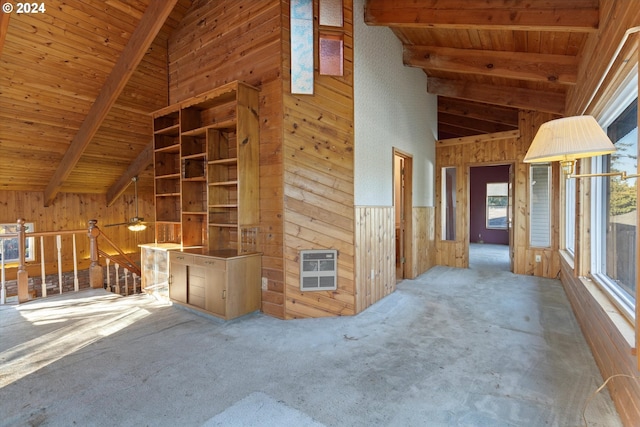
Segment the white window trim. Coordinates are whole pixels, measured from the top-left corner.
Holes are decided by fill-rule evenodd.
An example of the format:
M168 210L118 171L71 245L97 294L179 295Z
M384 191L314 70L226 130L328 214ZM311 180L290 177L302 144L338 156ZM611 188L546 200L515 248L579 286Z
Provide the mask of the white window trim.
M595 248L603 248L603 233L591 232L591 275L594 281L609 297L612 302L629 321L635 322L636 312L634 303L607 275L603 273L606 269L601 251ZM626 78L620 88L612 98L600 117L596 117L599 124L605 129L623 112L638 95L638 65L636 65ZM603 191L592 191L591 206L591 229L595 231L594 224L600 224L601 228L606 227L604 213L602 208L605 204ZM603 156L592 158L592 173L603 173ZM591 189L603 186L603 177L591 177Z
M564 190L565 194L564 219L565 223L564 238L564 248L569 255L573 258L575 257L576 220L576 214L577 188L575 179L564 179L563 176L565 186Z
M606 218L603 207L606 206L603 191L592 191L592 198L591 209L592 223L591 244L592 249L591 266L591 275L595 283L608 295L612 302L624 315L629 321L635 321L635 309L633 301L629 298L627 294L621 291L614 281L602 272L606 271L606 261L601 250L606 244L603 233L595 231L600 231L606 229ZM595 173L599 173L603 172L603 166L604 158L600 156L592 159L592 169ZM591 181L592 188L603 187L603 180L609 178L599 177L592 177ZM595 224L599 224L599 228L594 227Z
M539 164L531 164L529 168L529 185L530 189L529 200L529 210L530 214L529 225L529 241L530 247L543 248L550 248L552 243L551 232L552 205L551 200L551 193L552 171L550 163L541 163ZM546 209L547 220L546 227L546 240L543 245L541 242L534 241L533 236L534 228L532 218L532 212L534 211L533 188L536 183L533 178L533 170L536 168L541 168L546 166L547 178L546 188L547 192L546 197L547 197L545 209Z
M26 262L31 262L35 261L35 237L26 237L27 244L26 245L27 253L25 259ZM34 223L25 223L25 227L28 232L34 232ZM14 264L19 262L19 259L15 258L16 259L5 259L3 263L5 264ZM0 252L4 258L4 245L5 237L0 240ZM15 226L18 224L12 223L2 223L0 226ZM0 232L0 236L5 233Z
M489 197L504 197L507 203L504 208L507 219L508 217L508 208L509 182L487 182L486 185L485 210L485 228L489 230L508 230L508 219L504 222L506 222L504 226L496 226L488 224L490 220L489 215ZM504 185L506 189L505 194L495 195L489 195L489 185L493 184L500 184Z

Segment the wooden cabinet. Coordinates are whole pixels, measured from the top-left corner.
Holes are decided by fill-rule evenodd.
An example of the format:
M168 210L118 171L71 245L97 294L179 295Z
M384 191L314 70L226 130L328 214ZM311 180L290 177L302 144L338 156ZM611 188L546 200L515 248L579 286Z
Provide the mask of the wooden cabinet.
M153 113L156 217L156 242L182 243L183 247L204 247L210 250L233 249L238 253L256 251L257 225L259 221L259 149L258 90L252 86L236 81Z
M235 318L260 309L261 305L261 255L257 253L238 255L236 250L215 251L211 252L200 249L187 249L170 253L170 294L172 300L206 312L226 320Z
M169 286L170 265L169 256L169 251L181 249L179 244L168 244L152 244L140 245L141 249L141 258L142 272L141 285L142 291L154 296L159 299L168 301L170 297Z
M236 81L153 113L153 126L156 226L156 245L142 245L150 250L168 245L184 249L169 252L169 259L143 262L146 276L159 265L167 265L163 278L149 281L162 280L162 294L174 301L213 314L224 319L230 319L261 308L261 259L257 243L259 216L259 102L257 89L241 82Z

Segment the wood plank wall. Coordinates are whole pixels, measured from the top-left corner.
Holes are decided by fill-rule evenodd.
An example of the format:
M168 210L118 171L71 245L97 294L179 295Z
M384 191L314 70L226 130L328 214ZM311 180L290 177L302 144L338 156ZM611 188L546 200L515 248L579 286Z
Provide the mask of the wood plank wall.
M356 313L355 233L353 131L353 46L352 2L344 1L344 77L321 76L316 72L315 95L295 96L290 94L289 1L258 2L225 0L218 2L196 2L172 36L169 45L170 101L177 102L238 78L261 88L260 101L261 132L260 177L261 210L260 247L264 255L262 276L267 279L267 287L262 294L262 309L265 313L282 318L313 317L352 314ZM338 248L338 290L334 292L301 292L299 288L299 251L303 249L323 249ZM434 264L433 252L424 248L424 243L433 241L433 211L426 208L417 210L413 220L422 231L414 233L414 272L424 272ZM387 276L384 281L395 287L395 280ZM394 269L387 266L379 270L394 273ZM369 264L376 261L365 257L364 261ZM317 0L313 6L318 10Z
M171 103L183 100L231 81L240 80L260 88L260 226L259 245L262 252L262 277L267 278L267 286L262 293L262 311L275 317L284 318L283 203L283 169L282 132L283 114L281 64L281 45L282 6L279 0L260 1L244 0L224 0L213 2L195 2L169 40L169 90Z
M356 223L355 236L357 292L356 297L356 312L360 312L396 290L395 247L395 218L393 206L374 207L370 206L357 206L356 211Z
M637 350L639 331L636 317L636 330L635 357L626 339L622 338L620 328L612 318L618 310L607 307L608 301L606 297L597 297L597 292L593 292L576 276L588 276L590 261L590 191L588 179L577 182L577 216L575 270L566 262L562 262L561 280L586 339L589 344L597 364L604 378L619 373L637 376L640 368L640 354ZM620 83L620 73L634 60L628 49L635 42L632 36L606 75L607 69L627 29L640 25L640 10L635 2L624 2L613 0L600 0L600 31L588 39L586 49L592 57L584 58L578 77L578 84L568 91L566 115L592 114L597 115L613 98ZM640 386L638 381L625 378L616 378L609 383L608 389L625 426L640 426ZM590 173L588 162L582 162L580 173Z
M413 250L413 269L411 277L414 278L432 268L436 263L435 226L435 207L412 207L413 213L412 212L413 223L413 242L412 246Z
M34 223L35 231L50 231L83 229L88 228L88 219L98 219L98 225L105 234L126 252L133 253L139 252L138 244L152 242L154 237L152 226L141 232L131 232L124 226L104 228L108 224L124 222L135 215L134 195L128 193L123 195L109 208L106 204L106 195L86 194L60 193L52 206L44 208L42 192L26 192L0 191L0 223L15 223L19 217ZM57 273L57 251L54 237L45 237L45 260L48 273ZM139 194L139 215L152 221L154 211L152 193ZM76 240L80 268L89 268L89 239L77 235ZM62 242L63 248L63 272L73 271L72 237L65 237ZM38 240L36 244L36 262L28 266L29 275L40 276L40 248ZM7 280L15 279L15 267L7 270Z
M468 188L470 167L497 164L515 164L513 233L515 245L514 250L514 273L545 277L557 277L560 267L558 252L559 236L557 226L559 222L558 201L558 170L555 164L553 168L553 183L551 197L553 201L551 214L552 236L550 248L530 248L529 243L529 166L522 161L540 124L555 118L552 114L529 111L519 111L519 137L502 138L496 139L489 135L479 138L464 138L438 141L436 145L436 249L436 264L455 267L467 268L469 264ZM442 183L441 171L443 167L456 167L456 197L456 241L442 240L440 223L442 194L440 190ZM535 263L535 255L541 255L541 262Z
M285 318L315 317L354 314L356 310L355 298L354 217L353 77L353 44L352 1L344 0L344 77L319 76L316 66L314 95L291 95L290 90L290 68L289 1L283 0L282 5L283 24L282 53L284 116L284 134L283 139L284 161L284 252L286 279ZM338 249L338 287L336 291L301 292L299 288L299 251L305 249L330 249ZM319 3L315 0L313 9L317 12Z
M582 330L604 379L615 374L624 374L634 377L638 376L636 357L632 353L632 348L612 321L611 316L594 295L582 282L580 278L575 276L572 267L563 260L562 265L561 278L563 285ZM620 416L625 426L640 426L640 384L637 379L621 377L612 379L608 388ZM600 299L607 299L604 295Z
M601 77L608 71L609 61L616 52L625 32L629 29L640 25L640 9L635 1L600 0L600 21L599 26L602 30L587 39L584 50L589 56L580 61L581 66L578 71L577 84L568 90L566 105L566 116L586 114L591 114L593 96L597 98L604 95L600 90L607 87L608 81L601 81ZM611 73L605 78L610 79L616 73Z
M395 291L397 279L396 275L395 236L395 215L393 206L356 206L355 254L356 269L355 273L356 287L356 312L360 312ZM413 224L412 243L412 250L413 268L410 274L410 278L414 278L428 270L435 265L435 229L434 225L435 207L412 207Z

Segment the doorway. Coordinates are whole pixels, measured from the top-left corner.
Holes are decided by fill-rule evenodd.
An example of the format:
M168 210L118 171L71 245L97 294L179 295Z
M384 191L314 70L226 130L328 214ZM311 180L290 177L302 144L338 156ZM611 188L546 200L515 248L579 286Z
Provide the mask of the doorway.
M468 200L469 224L469 267L473 269L512 271L511 250L513 244L512 237L512 205L513 177L511 164L498 164L469 167L469 196Z
M413 277L412 272L413 265L412 250L412 156L394 148L393 155L393 175L394 179L393 192L393 200L395 223L395 250L396 282Z

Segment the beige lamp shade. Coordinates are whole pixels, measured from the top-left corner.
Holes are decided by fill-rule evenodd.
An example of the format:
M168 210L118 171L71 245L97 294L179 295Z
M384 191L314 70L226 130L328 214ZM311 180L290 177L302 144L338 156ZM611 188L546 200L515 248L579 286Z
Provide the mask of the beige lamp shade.
M524 159L525 163L543 163L557 161L564 162L571 162L577 158L591 157L613 153L616 149L612 142L597 122L592 116L585 115L562 118L550 121L543 124L538 131Z

